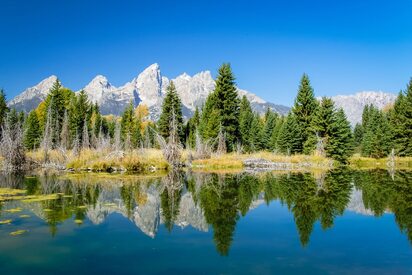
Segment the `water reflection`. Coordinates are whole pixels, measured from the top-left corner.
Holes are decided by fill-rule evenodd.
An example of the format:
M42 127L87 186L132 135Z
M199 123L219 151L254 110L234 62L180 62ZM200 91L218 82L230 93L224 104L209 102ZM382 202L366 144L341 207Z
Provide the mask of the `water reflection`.
M345 209L359 214L380 216L387 212L392 212L401 231L412 241L412 172L397 172L393 175L381 170L363 172L346 170L334 170L329 172L317 174L310 173L218 174L173 172L163 177L147 177L133 176L119 177L90 175L63 175L45 174L33 176L9 175L0 177L0 188L21 189L26 190L26 195L18 197L0 193L0 217L9 215L6 209L19 208L28 210L48 224L52 235L58 234L59 226L70 220L76 221L81 226L81 221L89 220L94 224L102 224L111 213L120 214L131 221L145 234L154 239L162 223L172 235L175 225L183 228L190 226L200 231L213 230L213 238L217 251L222 255L228 255L233 241L238 221L252 209L263 203L269 204L274 201L279 201L288 208L294 218L299 239L303 246L308 245L314 226L318 221L324 230L333 227L335 218L344 214ZM55 194L51 197L44 196Z

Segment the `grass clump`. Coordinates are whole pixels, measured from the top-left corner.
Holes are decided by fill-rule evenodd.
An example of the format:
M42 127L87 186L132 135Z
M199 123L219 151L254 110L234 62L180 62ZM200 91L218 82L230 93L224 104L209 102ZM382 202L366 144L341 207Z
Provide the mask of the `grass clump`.
M279 155L271 152L262 151L257 153L243 154L231 153L219 155L212 155L212 157L208 159L200 159L194 160L192 164L195 169L211 170L218 169L228 169L239 170L244 168L243 162L248 159L261 159L276 163L286 163L291 165L296 168L300 166L304 166L310 168L322 168L320 169L330 168L334 166L334 161L328 158L320 156L296 155L287 156L283 155Z
M49 162L52 163L56 167L63 167L67 169L79 170L106 171L136 171L140 172L148 170L161 169L167 169L168 165L161 151L157 149L139 149L128 151L115 151L88 149L84 149L76 156L71 150L64 153L54 150L50 151ZM29 157L38 163L43 163L43 155L41 150L28 152Z

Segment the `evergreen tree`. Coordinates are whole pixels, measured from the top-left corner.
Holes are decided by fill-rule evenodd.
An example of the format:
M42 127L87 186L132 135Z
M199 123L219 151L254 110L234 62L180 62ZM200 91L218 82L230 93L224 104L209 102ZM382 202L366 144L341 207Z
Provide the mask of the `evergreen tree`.
M251 151L256 151L261 150L265 148L264 143L265 132L264 131L264 123L258 113L254 113L253 119L251 124L250 133L251 131L250 137L250 141Z
M215 92L218 99L215 108L220 111L221 121L225 134L226 132L227 147L229 151L233 150L235 142L237 142L238 138L239 124L239 101L236 87L234 82L235 78L232 73L231 68L229 64L223 64L219 69L218 76L216 80Z
M200 120L200 113L198 108L197 105L194 114L188 121L185 128L185 135L187 144L192 148L196 147L195 146L196 138L196 133Z
M323 97L320 106L316 110L313 116L308 129L308 134L307 139L304 145L304 152L308 154L312 153L320 142L324 144L328 142L330 137L333 135L333 130L334 130L332 126L335 121L335 110L333 101L329 98Z
M392 135L387 116L384 112L380 110L373 106L369 106L363 110L365 111L363 116L363 120L365 124L362 124L363 130L364 131L361 145L362 149L362 154L365 156L379 158L387 156L392 148Z
M16 110L14 108L10 110L10 111L6 116L5 123L7 123L11 126L16 125L19 123L19 116Z
M358 150L359 152L360 148L363 138L363 129L362 124L358 123L357 123L354 128L353 132L354 140L354 146L356 149L357 152Z
M82 90L77 96L71 99L70 110L69 115L70 113L70 119L72 139L78 138L80 144L83 144L83 131L85 127L85 123L89 124L91 115L91 106L88 100L87 94ZM89 125L86 126L89 128Z
M310 81L308 75L304 74L301 79L299 87L297 96L293 107L292 112L300 129L301 129L300 133L301 137L299 139L303 143L297 147L301 150L297 152L299 153L303 152L303 145L308 139L312 120L315 115L318 104L315 98L313 89L310 84Z
M331 124L330 137L328 138L325 146L326 156L334 159L342 163L347 163L348 158L351 156L353 149L353 138L351 129L349 121L347 119L343 109L339 109L338 111L334 113L334 117L333 124Z
M25 128L23 141L26 148L30 150L33 149L38 148L40 144L41 138L41 131L38 118L36 113L34 110L30 112L28 117L25 123Z
M265 114L265 123L263 131L262 144L262 149L266 149L273 150L272 146L271 145L271 141L273 134L273 132L275 129L278 117L276 113L272 111L268 108Z
M278 148L282 153L287 154L293 154L302 152L303 148L302 147L303 143L302 142L302 131L299 124L297 119L293 113L290 113L285 119L285 121L282 126L279 132L279 135L277 143L278 144Z
M220 119L220 111L215 108L217 99L216 94L212 92L207 98L205 104L202 109L200 122L199 125L199 132L203 140L208 141L213 141L217 138L221 122Z
M395 145L396 153L401 156L412 156L412 77L408 84L405 92L401 92L398 97L391 112L390 116L393 134Z
M250 152L252 147L252 125L254 117L254 116L249 100L245 97L247 96L243 96L240 103L239 116L239 129L241 140L243 147L246 152Z
M0 125L3 125L3 123L9 110L8 106L7 105L6 97L3 89L0 89Z
M215 90L209 95L202 111L202 117L200 125L200 133L204 139L215 139L218 134L220 125L222 125L223 130L226 134L227 151L232 151L238 141L239 131L239 100L237 96L237 90L231 68L229 64L223 64L219 69L218 75L216 82Z
M167 89L166 95L162 105L162 111L160 117L158 121L158 126L159 134L166 139L169 137L170 131L170 124L172 117L172 113L174 113L177 124L178 130L178 135L181 141L184 139L182 107L181 101L176 90L175 84L171 81Z
M279 117L276 122L276 124L274 129L272 132L272 136L270 142L270 146L271 150L279 150L278 141L279 135L281 131L283 125L285 121L285 118L283 117Z
M136 120L134 114L134 105L132 101L131 100L129 104L126 108L122 115L121 124L121 137L123 141L127 147L131 146L135 147L137 142L135 132L136 134Z
M310 125L308 138L305 143L304 151L307 153L312 153L316 148L319 153L323 153L328 157L332 158L342 163L345 163L352 152L353 146L353 139L351 127L342 109L335 111L334 102L329 98L324 97L318 107Z

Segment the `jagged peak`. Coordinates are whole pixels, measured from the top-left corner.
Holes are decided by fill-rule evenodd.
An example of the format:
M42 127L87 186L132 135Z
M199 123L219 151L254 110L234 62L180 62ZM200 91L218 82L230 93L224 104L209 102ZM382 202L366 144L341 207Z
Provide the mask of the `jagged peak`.
M46 82L50 82L53 81L53 82L57 80L59 78L55 75L50 75L50 76L42 80L40 83Z
M179 79L190 80L192 77L185 72L184 73L176 77L175 79Z
M380 91L362 91L352 94L348 94L332 96L333 99L333 97L350 98L352 97L356 98L375 97L396 97L396 95L392 93L388 92Z
M98 74L100 75L97 75L93 78L91 82L95 82L100 81L100 82L105 81L103 82L108 82L108 80L105 76Z
M193 74L193 78L209 78L213 79L211 72L208 70L204 70L206 71L202 71L194 75Z
M44 89L48 90L54 83L58 79L56 75L52 75L44 79L34 86L31 87L26 89L26 91L33 89L44 90Z
M152 64L145 69L143 71L141 74L151 72L156 72L160 71L160 67L158 63L154 63Z
M87 85L85 88L91 87L102 86L107 88L112 87L113 87L106 77L102 75L96 75Z

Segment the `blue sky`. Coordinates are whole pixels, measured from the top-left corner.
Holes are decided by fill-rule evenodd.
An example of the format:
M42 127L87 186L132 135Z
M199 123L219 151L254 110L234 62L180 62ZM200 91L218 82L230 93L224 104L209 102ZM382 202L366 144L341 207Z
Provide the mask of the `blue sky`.
M277 103L291 105L295 96L300 77L305 71L310 76L316 95L348 94L363 90L381 90L395 93L404 88L412 74L412 22L410 14L412 2L408 0L390 1L373 0L351 1L292 1L242 1L176 1L83 1L77 0L39 1L0 0L0 87L4 88L9 99L24 89L35 84L51 74L57 75L66 86L75 90L82 88L97 74L104 74L116 87L129 81L146 67L155 62L160 64L163 75L174 78L183 72L191 74L204 70L211 70L213 75L222 62L231 62L239 87L255 93L265 99Z

